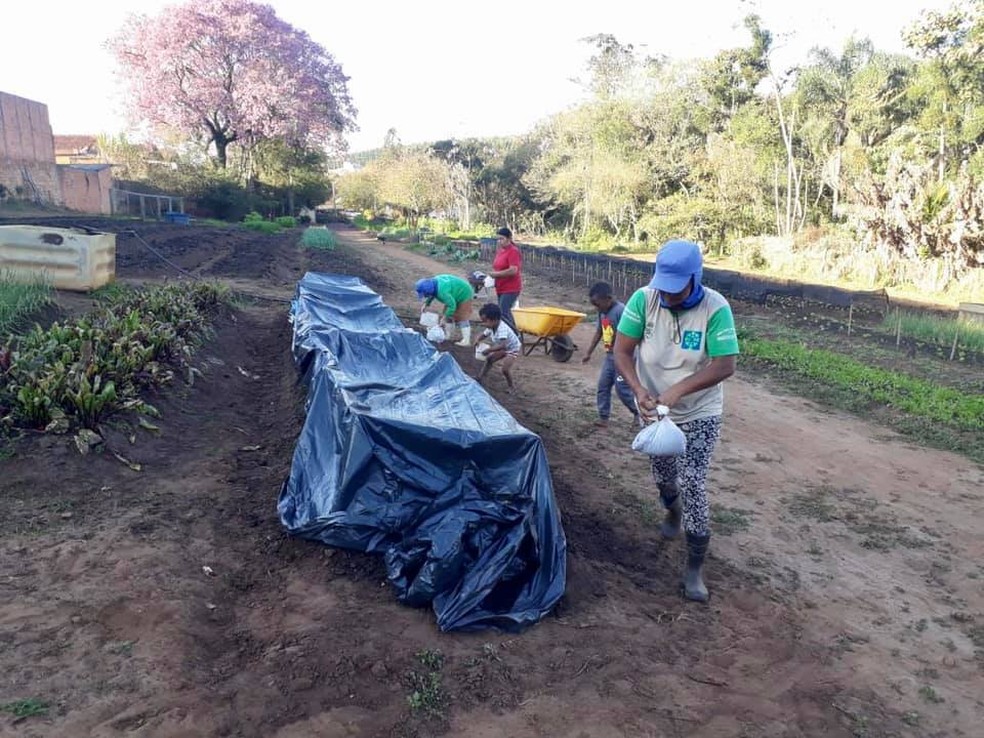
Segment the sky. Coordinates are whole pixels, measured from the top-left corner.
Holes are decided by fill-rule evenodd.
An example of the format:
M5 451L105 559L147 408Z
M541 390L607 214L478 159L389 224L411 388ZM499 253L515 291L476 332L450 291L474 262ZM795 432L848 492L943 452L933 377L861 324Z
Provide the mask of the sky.
M787 0L693 0L683 3L644 3L640 0L602 0L571 11L573 4L539 0L497 0L490 4L443 0L324 2L307 0L271 0L279 16L307 33L332 53L350 79L348 88L358 109L359 131L347 136L352 152L380 146L388 129L394 128L404 144L454 137L510 135L527 132L539 121L578 103L586 93L571 78L582 76L592 48L581 39L606 32L641 52L681 60L711 56L721 49L748 45L750 39L741 22L748 13L757 13L776 38L773 64L777 71L805 61L812 46L840 49L851 35L870 37L880 51L904 51L900 32L925 10L949 7L953 0L897 0L883 5L855 0L828 0L822 3L792 3ZM0 41L4 62L0 67L0 90L46 103L54 134L116 133L126 130L127 118L116 66L103 44L135 9L166 22L165 10L175 0L44 0L8 2L0 18Z

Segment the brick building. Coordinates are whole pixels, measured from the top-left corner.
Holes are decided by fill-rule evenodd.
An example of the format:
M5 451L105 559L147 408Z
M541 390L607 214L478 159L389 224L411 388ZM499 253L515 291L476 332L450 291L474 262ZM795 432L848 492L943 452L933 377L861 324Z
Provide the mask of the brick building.
M47 106L41 103L0 91L0 199L11 197L92 213L110 213L110 189L112 185L112 173L110 164L88 161L83 164L70 163L62 165L56 163L54 138L49 120Z

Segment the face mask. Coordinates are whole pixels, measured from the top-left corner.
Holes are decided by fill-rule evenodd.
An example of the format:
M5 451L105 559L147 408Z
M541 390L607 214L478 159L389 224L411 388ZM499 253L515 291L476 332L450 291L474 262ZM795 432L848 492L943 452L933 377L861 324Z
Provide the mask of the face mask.
M675 310L685 310L693 308L700 303L704 296L704 287L700 282L696 282L693 276L691 282L692 287L690 295L681 303L672 307L665 302L662 292L660 295L660 303L663 308Z

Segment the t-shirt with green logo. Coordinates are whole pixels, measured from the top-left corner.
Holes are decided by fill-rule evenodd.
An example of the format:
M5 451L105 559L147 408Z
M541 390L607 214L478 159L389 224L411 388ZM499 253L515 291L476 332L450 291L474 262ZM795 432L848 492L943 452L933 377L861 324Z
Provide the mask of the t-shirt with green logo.
M639 379L651 394L655 396L706 366L712 358L739 354L739 349L733 316L729 303L719 292L705 287L705 298L696 306L686 310L674 310L661 306L657 290L647 287L636 291L629 300L618 326L618 332L640 341L636 362ZM685 396L670 411L670 418L679 423L720 415L723 410L723 388L720 384Z

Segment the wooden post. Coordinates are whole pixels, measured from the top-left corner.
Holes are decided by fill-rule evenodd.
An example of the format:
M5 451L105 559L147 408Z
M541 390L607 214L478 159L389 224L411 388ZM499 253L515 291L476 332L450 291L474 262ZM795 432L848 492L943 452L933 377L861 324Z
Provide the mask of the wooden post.
M897 308L897 326L896 341L896 345L897 351L900 346L901 328L901 312L900 308Z
M959 331L959 324L955 326L955 331L954 340L951 349L949 360L952 361L954 360L957 347L958 343Z
M146 211L145 196L142 194L139 195L140 204L140 208L141 220L144 220L146 217Z
M849 309L849 317L847 331L848 336L850 336L852 332L853 308L853 302L852 302Z

